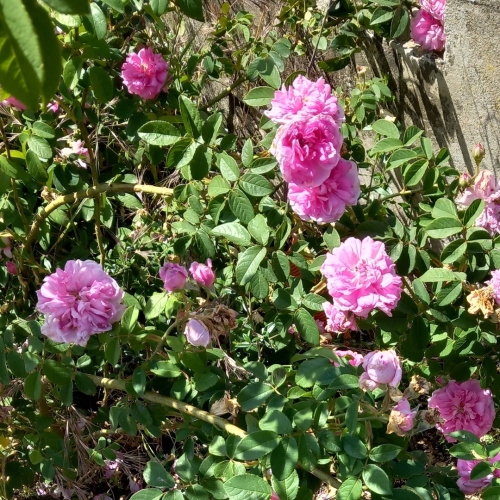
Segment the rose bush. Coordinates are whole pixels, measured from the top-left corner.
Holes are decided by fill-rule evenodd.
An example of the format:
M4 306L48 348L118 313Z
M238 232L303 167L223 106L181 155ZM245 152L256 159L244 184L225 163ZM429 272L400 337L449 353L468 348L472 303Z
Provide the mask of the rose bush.
M204 25L202 1L82 0L19 1L15 6L0 2L0 23L7 63L0 64L2 150L0 156L0 422L0 498L109 498L121 496L139 500L259 500L458 499L481 490L485 498L497 498L500 490L496 413L500 388L497 347L500 294L500 270L498 181L480 166L487 151L479 145L474 148L477 170L466 175L451 167L448 150L435 151L421 129L378 117L393 99L386 81L361 74L351 90L334 89L315 72L340 70L360 46L368 28L387 38L401 38L410 26L410 12L404 4L365 1L358 12L350 4L306 10L295 2L284 2L273 29L264 29L252 13L235 11L228 2ZM304 56L304 34L317 45L310 59L330 45L339 53L296 75L287 58ZM442 29L444 1L421 1L421 7ZM241 125L241 110L254 117L262 134L249 134ZM359 131L370 134L371 148L364 146ZM423 39L445 41L426 30ZM438 459L426 451L439 449Z

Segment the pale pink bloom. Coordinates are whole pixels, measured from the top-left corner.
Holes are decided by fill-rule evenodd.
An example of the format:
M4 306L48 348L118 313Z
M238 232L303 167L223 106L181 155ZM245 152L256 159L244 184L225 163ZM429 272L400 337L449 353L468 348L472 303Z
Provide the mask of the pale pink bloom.
M7 106L9 105L16 108L21 111L27 110L27 106L19 100L14 97L15 96L11 96L1 102L2 105Z
M484 228L493 236L500 234L500 204L493 202L486 202L484 210L476 220L475 222L475 226Z
M340 158L339 152L343 142L343 138L338 125L332 118L326 115L320 115L312 117L298 119L279 128L270 150L275 156L278 161L281 171L285 180L301 188L307 188L319 186L327 180Z
M335 354L340 357L347 359L349 364L354 367L358 367L362 364L364 359L362 355L356 352L349 350L334 350ZM336 362L333 362L334 366L340 366L340 364Z
M490 390L481 388L479 381L475 379L471 379L465 382L459 383L453 380L449 382L446 386L435 391L429 400L429 408L436 408L444 422L438 424L436 427L446 435L459 430L465 430L471 432L477 436L482 438L491 429L495 416L495 411L493 401ZM453 442L456 440L448 436L445 436L448 442Z
M298 119L324 114L329 116L339 123L345 120L344 112L336 97L332 95L331 87L322 77L315 82L311 81L302 75L299 75L288 89L283 85L281 90L277 90L271 103L272 109L265 112L264 114L273 121L280 124L285 124Z
M81 168L88 168L85 162L90 162L90 158L88 150L84 145L83 140L78 140L70 143L71 147L69 148L65 148L61 149L60 153L63 158L68 158L72 155L76 155L80 157L76 161Z
M389 419L387 430L388 434L395 433L400 436L403 436L413 428L414 422L414 418L417 412L411 410L411 408L408 399L402 398L392 410Z
M130 93L138 95L144 99L153 99L160 93L164 86L167 79L168 71L168 64L163 58L162 54L156 53L150 48L142 48L138 54L132 53L127 56L126 61L122 67L122 79L127 88Z
M8 258L12 258L11 243L11 239L7 237L3 237L1 238L3 246L0 246L0 257L2 253Z
M484 146L480 143L479 143L473 148L472 153L472 155L475 160L476 164L480 165L480 163L484 158L486 154L486 152Z
M485 477L479 479L473 480L470 479L470 474L476 465L482 461L478 460L467 460L457 459L457 469L460 477L457 482L459 488L465 495L471 495L490 485L494 478L500 478L500 469L496 469ZM488 461L492 464L500 460L500 453L495 456L488 459Z
M467 207L476 199L482 199L488 202L494 202L498 196L497 194L500 188L495 178L494 174L486 170L481 170L475 180L473 185L464 190L461 196L456 199L456 202Z
M427 11L431 16L440 21L444 21L444 14L445 10L446 0L420 0L420 4L423 10Z
M271 495L270 500L280 500L279 496L278 495L274 490Z
M345 160L340 158L337 165L333 168L328 179L319 186L310 188L301 188L292 183L289 184L288 200L293 211L298 214L300 218L307 221L311 220L321 223L329 223L339 220L345 211L346 206L351 206L356 204L360 194L360 183L356 164L354 162Z
M143 484L141 480L136 481L132 479L129 479L129 488L131 493L133 494L143 489Z
M159 272L160 278L163 280L165 289L170 292L181 290L185 287L185 284L188 277L188 273L185 267L179 265L171 262L166 262L162 267Z
M196 346L200 346L207 347L210 342L210 334L207 328L199 321L194 319L190 319L187 323L184 332L188 342L192 345Z
M59 105L57 101L51 101L47 106L47 110L54 112L52 113L57 113L59 109Z
M387 350L385 351L373 351L364 356L363 367L365 371L360 378L360 387L363 388L367 387L371 390L381 385L387 384L392 387L397 387L401 380L402 374L402 368L398 356L394 350Z
M386 253L384 244L366 236L362 241L352 237L346 240L339 246L326 255L326 259L321 268L321 272L327 279L328 290L333 299L333 305L339 310L352 313L359 317L366 318L370 312L376 308L391 316L391 312L396 306L400 298L402 290L402 280L396 273L394 263Z
M491 272L491 276L492 276L490 280L485 282L485 284L491 286L493 289L495 301L499 306L500 304L500 270L495 270Z
M13 275L17 275L17 268L15 263L11 261L7 261L9 262L6 262L6 266L7 272Z
M109 480L116 473L119 466L119 461L117 460L105 460L105 468L104 475L106 480Z
M298 334L298 331L295 324L293 324L288 328L287 332L293 335Z
M315 321L318 327L318 329L320 333L321 334L325 333L326 329L326 325L323 321L316 319Z
M419 10L411 22L411 35L413 39L417 44L421 45L423 49L438 52L444 50L446 39L443 26L441 22L435 18L425 10Z
M212 269L212 263L211 259L207 259L206 264L195 262L192 263L189 270L194 280L201 285L208 288L212 286L215 280L215 275Z
M325 301L322 305L327 319L326 326L326 331L333 333L341 333L345 332L349 330L357 330L357 325L355 320L351 313L350 315L344 311L338 309L335 305Z
M127 306L121 304L124 293L115 280L110 277L97 262L89 260L72 260L67 262L63 270L59 268L51 275L45 278L42 287L37 292L38 300L37 309L46 316L41 332L55 342L74 343L85 347L91 335L111 330L113 323L120 320Z

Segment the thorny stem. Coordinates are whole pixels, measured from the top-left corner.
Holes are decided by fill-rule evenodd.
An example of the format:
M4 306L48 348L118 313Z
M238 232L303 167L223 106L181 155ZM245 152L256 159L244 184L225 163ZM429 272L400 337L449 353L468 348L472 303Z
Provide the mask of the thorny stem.
M306 75L309 77L310 72L314 63L316 55L319 45L321 38L322 33L324 28L327 16L327 12L330 6L330 2L329 0L327 8L325 10L321 24L317 42L316 42L311 59L307 68Z
M415 190L404 190L400 192L396 193L380 198L379 199L380 203L381 202L400 196L402 196L415 193L421 191L421 189L417 189Z
M60 196L46 206L41 211L36 217L27 236L23 247L29 252L44 220L54 211L61 206L67 204L72 204L80 200L92 198L97 195L104 193L135 192L141 192L162 195L170 198L173 193L172 189L149 185L113 183L111 184L100 184L94 187L65 195Z
M212 106L221 100L228 95L235 89L246 81L247 81L247 77L242 77L238 79L234 82L234 83L212 99L206 104L199 109L201 110L205 110Z
M209 423L230 434L243 438L247 436L247 432L222 418L178 400L150 392L145 392L141 397L142 399L175 409L191 416ZM106 388L114 389L122 391L126 391L125 382L120 380L103 378L95 375L85 374L88 377L97 385ZM321 480L338 489L342 483L327 473L317 468L310 470L306 468L306 470Z

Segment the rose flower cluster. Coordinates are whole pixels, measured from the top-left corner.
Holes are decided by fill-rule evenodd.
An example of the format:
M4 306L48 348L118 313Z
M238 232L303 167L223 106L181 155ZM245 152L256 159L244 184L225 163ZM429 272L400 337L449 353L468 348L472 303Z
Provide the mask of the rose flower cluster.
M345 119L344 113L336 97L332 95L331 87L321 78L314 83L300 74L288 89L284 87L276 92L271 104L273 108L266 112L267 117L280 125L270 151L278 161L283 177L289 184L288 198L292 209L302 220L323 223L330 223L340 219L347 206L356 205L360 192L360 186L356 163L342 159L340 153L343 142L340 126Z
M412 20L411 27L411 35L414 41L426 50L440 52L444 50L446 39L444 31L444 15L446 0L419 0L421 8Z

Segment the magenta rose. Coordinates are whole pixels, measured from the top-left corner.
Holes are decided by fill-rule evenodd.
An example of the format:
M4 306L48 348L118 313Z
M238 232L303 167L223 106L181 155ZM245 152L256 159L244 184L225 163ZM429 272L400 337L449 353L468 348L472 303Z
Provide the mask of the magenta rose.
M45 322L41 329L42 333L56 342L74 343L85 347L91 335L111 330L113 323L120 320L126 307L121 303L124 293L115 280L106 273L99 264L93 261L72 260L67 262L64 269L57 269L55 273L45 278L42 287L37 291L38 301L37 310L45 315Z
M394 350L389 350L385 351L373 351L364 356L363 367L365 371L361 376L359 380L360 387L364 390L373 390L381 385L388 385L395 388L400 382L402 375L402 370L398 356Z
M14 97L15 96L11 96L1 102L2 105L7 106L11 106L21 111L27 110L27 106L19 100Z
M354 318L352 314L348 314L344 311L338 309L332 304L328 302L323 302L323 309L325 313L327 321L326 324L326 331L333 333L342 333L349 330L357 330L357 325Z
M275 155L284 178L287 182L292 183L301 188L317 187L326 181L339 161L339 153L343 140L338 124L330 117L326 115L317 116L298 119L279 128L270 151Z
M127 56L126 61L122 67L122 79L128 90L132 94L138 95L144 99L153 99L160 93L166 83L168 72L168 63L164 60L162 55L153 52L151 48L143 48L137 53L132 53Z
M483 436L491 430L495 415L495 410L490 390L482 389L478 380L472 379L462 383L452 380L444 387L435 391L429 400L428 407L437 409L444 422L435 426L446 435L459 430L465 430L474 434L479 437ZM447 441L452 442L457 441L449 436L445 436Z
M6 262L6 268L8 273L13 275L17 275L17 267L15 263L11 261L7 261L9 262Z
M188 273L185 267L179 265L174 263L166 262L162 267L159 272L160 278L163 280L165 289L170 292L181 290L184 288L188 277Z
M215 275L212 269L212 263L211 259L207 259L206 264L195 262L192 263L189 270L194 280L201 285L207 287L207 288L212 286L215 280Z
M339 357L346 358L351 366L357 367L362 364L364 359L362 354L357 353L350 350L334 350L335 354ZM340 366L340 364L336 362L333 362L334 366Z
M431 51L441 51L444 49L446 39L443 26L441 22L426 11L421 9L412 20L411 23L411 35L413 39L417 44L421 45L423 49Z
M500 470L496 469L490 474L482 478L474 480L470 480L470 474L476 465L482 461L478 460L467 460L457 459L457 469L460 477L457 482L458 487L464 494L469 495L474 494L490 485L494 478L500 478ZM492 464L500 460L500 453L495 456L488 459L488 461Z
M312 220L321 223L330 223L338 220L343 214L347 206L351 206L356 204L360 194L360 183L356 164L354 162L345 160L340 158L337 165L333 168L328 178L320 186L309 188L302 188L292 183L289 186L288 198L293 211L298 214L301 219L308 221Z
M281 124L285 124L300 118L305 118L322 114L330 116L338 123L345 120L344 112L336 97L332 95L331 87L322 77L315 82L308 79L303 75L299 75L288 88L283 85L281 90L277 90L271 103L272 109L263 113L269 118L275 122Z
M443 22L446 2L446 0L420 0L420 4L423 10L427 11L431 16L440 21Z
M386 253L384 244L366 236L362 241L352 237L347 239L339 246L326 255L326 259L321 268L321 272L327 279L328 290L333 299L333 304L338 310L352 313L365 319L373 309L379 309L389 316L399 301L402 290L402 280L396 273L394 263Z
M190 319L187 323L184 332L188 342L194 346L201 346L206 347L210 342L210 334L208 330L203 323L199 321L194 319Z

